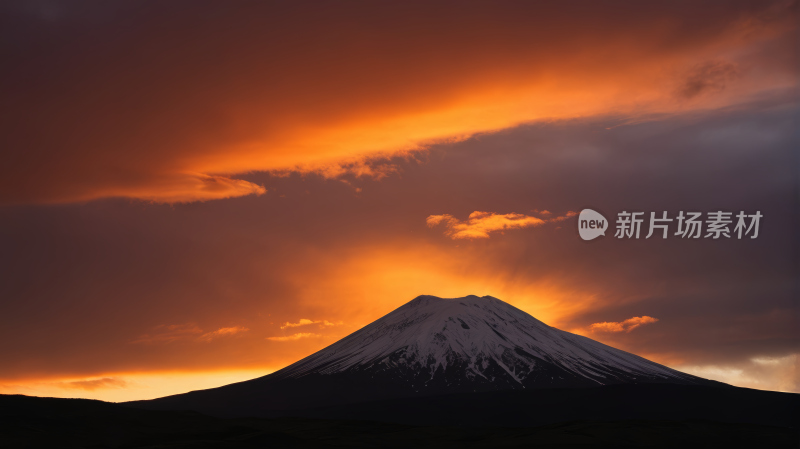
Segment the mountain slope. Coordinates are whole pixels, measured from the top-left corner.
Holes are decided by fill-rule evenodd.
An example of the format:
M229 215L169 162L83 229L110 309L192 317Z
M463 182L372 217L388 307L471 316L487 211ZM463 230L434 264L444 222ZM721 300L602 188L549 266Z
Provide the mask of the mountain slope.
M190 409L223 416L272 415L287 410L388 398L479 391L564 387L586 387L619 384L665 383L714 386L725 385L680 372L587 338L550 327L524 312L496 298L471 296L449 299L421 296L326 348L283 369L264 377L219 388L135 403L136 406L164 409Z
M314 373L327 375L350 371L395 372L426 383L435 381L438 375L452 380L453 385L462 385L501 382L512 388L530 386L534 384L561 384L563 380L594 385L643 382L702 383L705 381L584 337L550 327L526 313L496 298L471 296L453 299L444 299L432 296L420 296L362 329L318 352L274 374L275 378L287 379L301 377Z

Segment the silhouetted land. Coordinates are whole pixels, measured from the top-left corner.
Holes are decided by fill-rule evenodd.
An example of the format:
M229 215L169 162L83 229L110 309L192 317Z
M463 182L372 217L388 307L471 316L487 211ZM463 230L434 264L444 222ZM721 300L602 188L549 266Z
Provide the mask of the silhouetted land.
M732 405L724 401L749 402L716 420L687 418L666 419L654 414L655 406L643 411L631 410L631 419L612 412L605 417L597 415L605 408L614 411L615 407L599 404L591 410L580 410L580 397L584 407L604 394L617 394L622 408L631 405L619 391L595 389L580 390L549 391L550 399L542 399L542 390L535 392L539 400L518 392L500 392L415 398L306 410L300 414L318 417L219 418L188 411L148 410L91 400L63 399L0 395L0 447L169 448L413 447L417 448L476 447L525 447L570 448L603 447L626 448L640 447L659 448L755 447L796 448L800 442L796 421L799 395L736 389L741 395L728 400L718 397L723 403L720 408ZM551 406L560 397L565 406L550 413L550 419L558 421L573 409L573 416L591 417L536 425L542 407ZM747 406L760 407L750 417L760 415L769 425L737 420L736 411ZM407 421L435 423L429 425L400 423L390 418L393 413ZM661 416L678 417L682 414L666 407ZM713 399L710 394L695 396L701 401ZM689 403L685 403L685 416L691 416ZM342 418L357 418L371 413L371 420ZM685 399L678 396L672 406ZM329 419L338 413L341 419Z
M313 408L260 415L265 417L288 416L299 416L311 418L363 419L418 425L530 427L579 420L698 420L794 427L800 425L800 394L766 391L728 386L720 387L692 386L669 384L640 384L636 385L613 385L598 387L525 390L507 390L469 394L454 394L392 399Z

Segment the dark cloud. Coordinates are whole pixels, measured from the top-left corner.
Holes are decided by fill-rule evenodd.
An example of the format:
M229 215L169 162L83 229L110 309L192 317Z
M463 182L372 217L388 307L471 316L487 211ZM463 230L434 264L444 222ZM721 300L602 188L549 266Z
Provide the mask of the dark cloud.
M706 92L723 90L727 83L737 78L740 72L736 64L725 61L710 61L694 67L687 76L685 81L679 91L679 95L684 98L691 99Z

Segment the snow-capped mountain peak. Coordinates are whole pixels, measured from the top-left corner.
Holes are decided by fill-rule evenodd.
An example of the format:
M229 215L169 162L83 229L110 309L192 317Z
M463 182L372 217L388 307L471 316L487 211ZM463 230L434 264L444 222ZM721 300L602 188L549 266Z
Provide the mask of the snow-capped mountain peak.
M312 374L327 375L362 372L407 377L410 382L429 383L439 377L449 386L500 382L504 386L514 388L535 384L589 383L593 384L659 382L692 383L699 379L584 337L550 327L526 313L494 297L469 296L449 299L432 296L420 296L390 313L326 348L274 374L275 378L299 378Z
M550 327L526 313L496 298L471 296L449 299L427 296L420 296L337 342L277 372L255 379L208 390L197 391L150 401L146 407L203 411L224 416L271 416L305 408L388 399L458 393L473 393L497 390L597 387L612 384L670 383L719 387L725 385L680 372L584 337Z

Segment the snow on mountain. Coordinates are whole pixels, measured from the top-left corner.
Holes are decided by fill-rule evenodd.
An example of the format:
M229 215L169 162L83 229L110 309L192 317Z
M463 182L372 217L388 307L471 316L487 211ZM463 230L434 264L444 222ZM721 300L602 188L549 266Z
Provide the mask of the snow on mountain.
M330 346L267 377L278 379L297 379L312 375L336 375L348 373L370 373L372 379L389 374L392 379L407 377L409 382L426 383L440 377L440 387L466 386L470 384L500 384L504 388L559 385L665 382L694 384L708 381L669 368L587 338L550 327L526 313L496 298L471 296L449 299L420 295L408 303Z
M219 387L130 404L137 407L173 410L193 410L218 416L282 416L313 408L446 394L469 394L504 390L564 388L566 392L612 384L641 384L664 383L717 387L726 385L683 373L589 339L550 327L511 305L490 296L447 299L430 296L420 296L345 338L277 372L255 379ZM567 402L578 396L565 393Z

